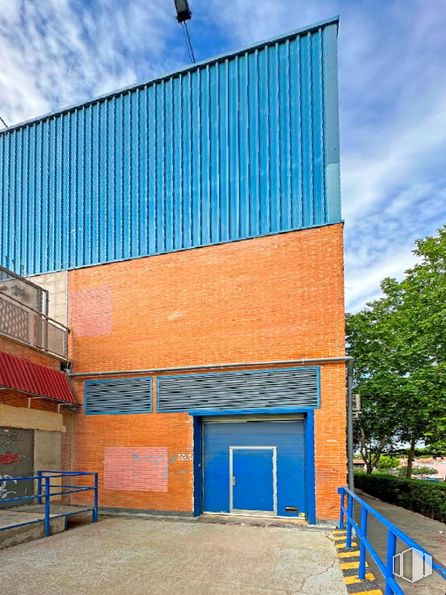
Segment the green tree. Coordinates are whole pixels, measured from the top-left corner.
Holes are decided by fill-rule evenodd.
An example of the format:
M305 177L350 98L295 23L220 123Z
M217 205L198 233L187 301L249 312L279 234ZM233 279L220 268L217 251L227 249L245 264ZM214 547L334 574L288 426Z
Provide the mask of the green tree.
M379 462L377 466L379 470L383 471L386 470L391 470L396 469L401 466L400 465L400 461L398 457L383 454L380 458Z
M370 303L359 313L347 316L347 346L349 354L355 357L354 389L361 395L363 413L356 425L356 440L369 472L377 465L384 449L398 442L409 443L408 455L407 476L411 476L416 445L421 441L428 445L434 445L446 440L446 227L442 227L436 236L419 240L414 251L418 258L418 263L406 272L405 278L400 282L390 278L384 280L381 285L384 297Z

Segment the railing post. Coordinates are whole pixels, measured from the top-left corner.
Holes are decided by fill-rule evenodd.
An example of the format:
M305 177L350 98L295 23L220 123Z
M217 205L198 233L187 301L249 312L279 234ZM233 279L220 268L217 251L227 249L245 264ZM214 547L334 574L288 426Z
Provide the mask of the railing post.
M367 537L368 511L363 507L361 511L361 522L360 526L361 530L361 535L359 536L360 542L360 552L359 569L358 576L360 580L365 580L366 562L366 547L363 539Z
M347 524L346 533L347 531L346 540L346 547L347 549L351 549L352 536L352 526L351 521L353 513L353 499L352 495L348 493L347 517Z
M46 537L50 536L50 483L51 477L46 475L45 480L45 510L44 529Z
M40 506L42 503L42 471L37 471L37 477L38 475L37 484L37 495L38 493L37 501Z
M394 557L396 553L396 537L394 533L389 528L388 532L387 543L386 568L385 582L386 586L385 591L385 595L393 595L394 592L392 588L389 583L389 579L393 578L394 574Z
M92 517L92 521L97 523L98 519L98 474L96 471L94 474L94 507Z
M344 516L345 496L345 492L343 488L340 488L340 508L339 527L340 529L344 529L345 524L344 523Z

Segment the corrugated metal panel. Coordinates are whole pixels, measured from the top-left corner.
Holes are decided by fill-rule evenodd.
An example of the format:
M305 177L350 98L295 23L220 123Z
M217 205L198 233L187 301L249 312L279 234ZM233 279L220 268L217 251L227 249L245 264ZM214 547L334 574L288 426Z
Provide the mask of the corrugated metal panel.
M285 368L281 369L235 372L162 376L157 378L157 398L158 410L162 412L177 411L186 411L194 409L219 409L242 410L252 408L303 407L317 407L319 402L319 368Z
M35 364L16 356L0 352L0 387L5 387L12 390L16 390L27 394L51 399L59 402L76 403L69 386L67 378L64 373Z
M146 413L152 411L152 401L151 392L152 382L151 378L139 378L112 379L102 380L90 380L85 382L84 389L84 406L85 414L89 415L108 414L125 414Z
M0 227L1 263L23 274L39 273L196 247L338 222L340 217L337 91L336 20L162 78L0 133Z

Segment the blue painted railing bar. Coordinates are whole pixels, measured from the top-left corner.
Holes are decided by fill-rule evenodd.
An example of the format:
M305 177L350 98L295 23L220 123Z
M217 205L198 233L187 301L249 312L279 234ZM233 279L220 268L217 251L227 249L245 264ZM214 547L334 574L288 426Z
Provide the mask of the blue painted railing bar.
M92 511L92 522L97 522L98 518L98 473L81 471L80 472L53 470L39 470L36 476L8 477L7 482L28 481L37 481L37 493L29 496L21 496L9 498L1 498L0 504L12 504L32 500L36 500L38 504L44 503L44 528L45 536L49 536L51 532L50 522L51 520L51 498L76 493L89 491L93 491L93 502L92 506L87 506L70 513L64 513L55 516L68 516L82 512ZM89 477L93 478L93 485L84 486L67 484L63 483L64 477ZM34 520L13 525L8 525L8 529L39 522L41 520ZM62 484L52 484L50 481L62 477ZM59 491L51 491L55 489Z
M393 563L394 557L397 552L397 538L408 547L416 549L430 556L431 554L352 491L345 487L341 487L337 489L340 496L340 512L339 527L342 529L346 528L346 548L350 549L352 545L352 532L354 531L359 542L360 556L358 575L359 579L364 580L366 569L366 553L370 555L384 578L386 587L385 595L404 595L404 592L395 580ZM367 535L369 513L387 529L387 538L386 561L382 560L370 542ZM438 573L446 581L446 567L432 556L432 569ZM354 518L354 506L356 502L360 507L360 526Z

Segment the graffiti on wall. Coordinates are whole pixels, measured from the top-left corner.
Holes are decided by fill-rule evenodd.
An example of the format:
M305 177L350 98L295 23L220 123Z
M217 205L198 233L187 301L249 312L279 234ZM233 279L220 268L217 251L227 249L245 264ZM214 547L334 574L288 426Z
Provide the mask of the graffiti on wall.
M0 435L0 449L4 449L12 447L16 445L16 443L24 441L22 437L16 433L6 428L2 428L2 432Z
M6 465L13 464L19 461L20 461L21 456L17 453L8 451L0 455L0 465Z
M16 494L17 492L13 490L9 490L7 487L8 483L11 483L11 481L15 484L17 484L17 480L13 479L11 476L6 474L2 475L0 473L0 499L5 499Z
M107 490L137 491L168 492L168 447L107 447L104 451L104 485Z

